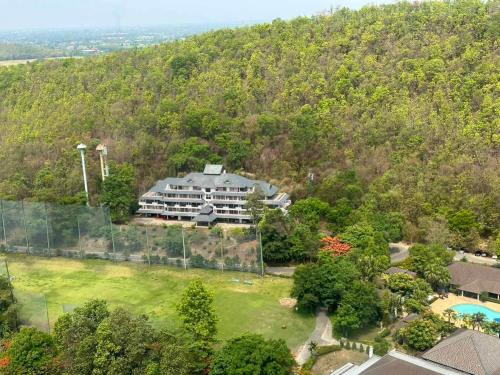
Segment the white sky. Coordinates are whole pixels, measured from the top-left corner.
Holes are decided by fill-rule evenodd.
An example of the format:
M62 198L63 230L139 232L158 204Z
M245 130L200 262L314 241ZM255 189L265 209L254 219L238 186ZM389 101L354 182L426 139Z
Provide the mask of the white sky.
M226 23L229 24L258 21L266 21L278 18L288 19L301 15L312 15L330 8L340 6L347 6L351 8L358 8L365 4L386 3L391 1L341 0L0 0L0 30L97 27L136 26L152 26L186 24Z

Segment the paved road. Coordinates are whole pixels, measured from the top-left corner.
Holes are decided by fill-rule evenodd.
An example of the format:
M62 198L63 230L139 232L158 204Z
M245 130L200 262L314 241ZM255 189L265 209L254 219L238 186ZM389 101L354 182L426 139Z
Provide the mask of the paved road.
M338 344L340 343L332 337L332 325L330 320L327 315L325 310L321 310L317 313L316 320L316 326L314 330L302 347L298 351L296 355L296 360L299 365L303 365L310 357L309 344L313 341L317 343L318 345L323 346Z
M266 267L266 273L268 274L282 276L286 276L290 277L294 274L296 267Z
M492 266L496 264L500 264L500 262L497 260L487 257L482 257L476 256L473 254L467 253L461 254L457 251L456 254L454 258L455 261L459 261L463 258L465 257L466 258L468 262L480 264L490 265Z
M390 253L391 263L397 263L402 261L406 259L409 255L409 249L412 245L403 242L399 242L397 243L390 243L389 245L390 249Z

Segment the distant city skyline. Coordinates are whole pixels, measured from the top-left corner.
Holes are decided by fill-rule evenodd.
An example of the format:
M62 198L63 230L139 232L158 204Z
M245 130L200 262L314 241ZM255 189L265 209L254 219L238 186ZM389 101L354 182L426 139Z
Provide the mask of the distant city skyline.
M345 6L356 9L368 4L390 3L390 0L382 1L350 0L207 0L186 0L180 1L162 0L25 0L0 0L0 31L61 29L66 28L108 28L147 27L190 24L226 24L230 25L263 22L278 18L288 19L299 16L310 16L333 8Z

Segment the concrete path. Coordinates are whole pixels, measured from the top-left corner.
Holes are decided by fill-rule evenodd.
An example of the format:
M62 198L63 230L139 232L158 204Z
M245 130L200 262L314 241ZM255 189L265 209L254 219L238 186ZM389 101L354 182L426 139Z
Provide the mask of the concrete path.
M310 357L309 344L314 341L320 346L326 346L330 345L339 344L337 340L332 337L332 325L330 320L326 313L326 310L319 310L316 316L316 327L303 346L300 347L296 354L296 360L299 365L303 365Z

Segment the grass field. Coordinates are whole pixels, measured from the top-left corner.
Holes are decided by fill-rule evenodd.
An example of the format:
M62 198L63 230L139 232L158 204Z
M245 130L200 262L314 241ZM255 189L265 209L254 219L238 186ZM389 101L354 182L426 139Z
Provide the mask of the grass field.
M13 286L25 313L31 311L35 320L46 321L43 294L46 298L51 326L63 310L63 306L77 306L92 298L101 298L107 300L111 306L123 306L136 313L145 313L149 315L153 324L160 327L173 327L179 322L174 308L181 292L192 279L201 278L215 294L216 311L220 319L218 327L220 339L227 339L248 332L260 333L269 338L283 338L293 350L305 341L314 328L314 317L300 315L289 309L280 305L279 298L288 297L291 286L291 279L269 277L261 278L254 274L205 270L186 270L156 266L148 270L146 265L126 263L114 264L108 261L94 260L74 260L62 258L42 258L17 255L8 255L10 275L14 276ZM243 280L251 279L254 285L244 285ZM241 283L233 282L237 278Z

